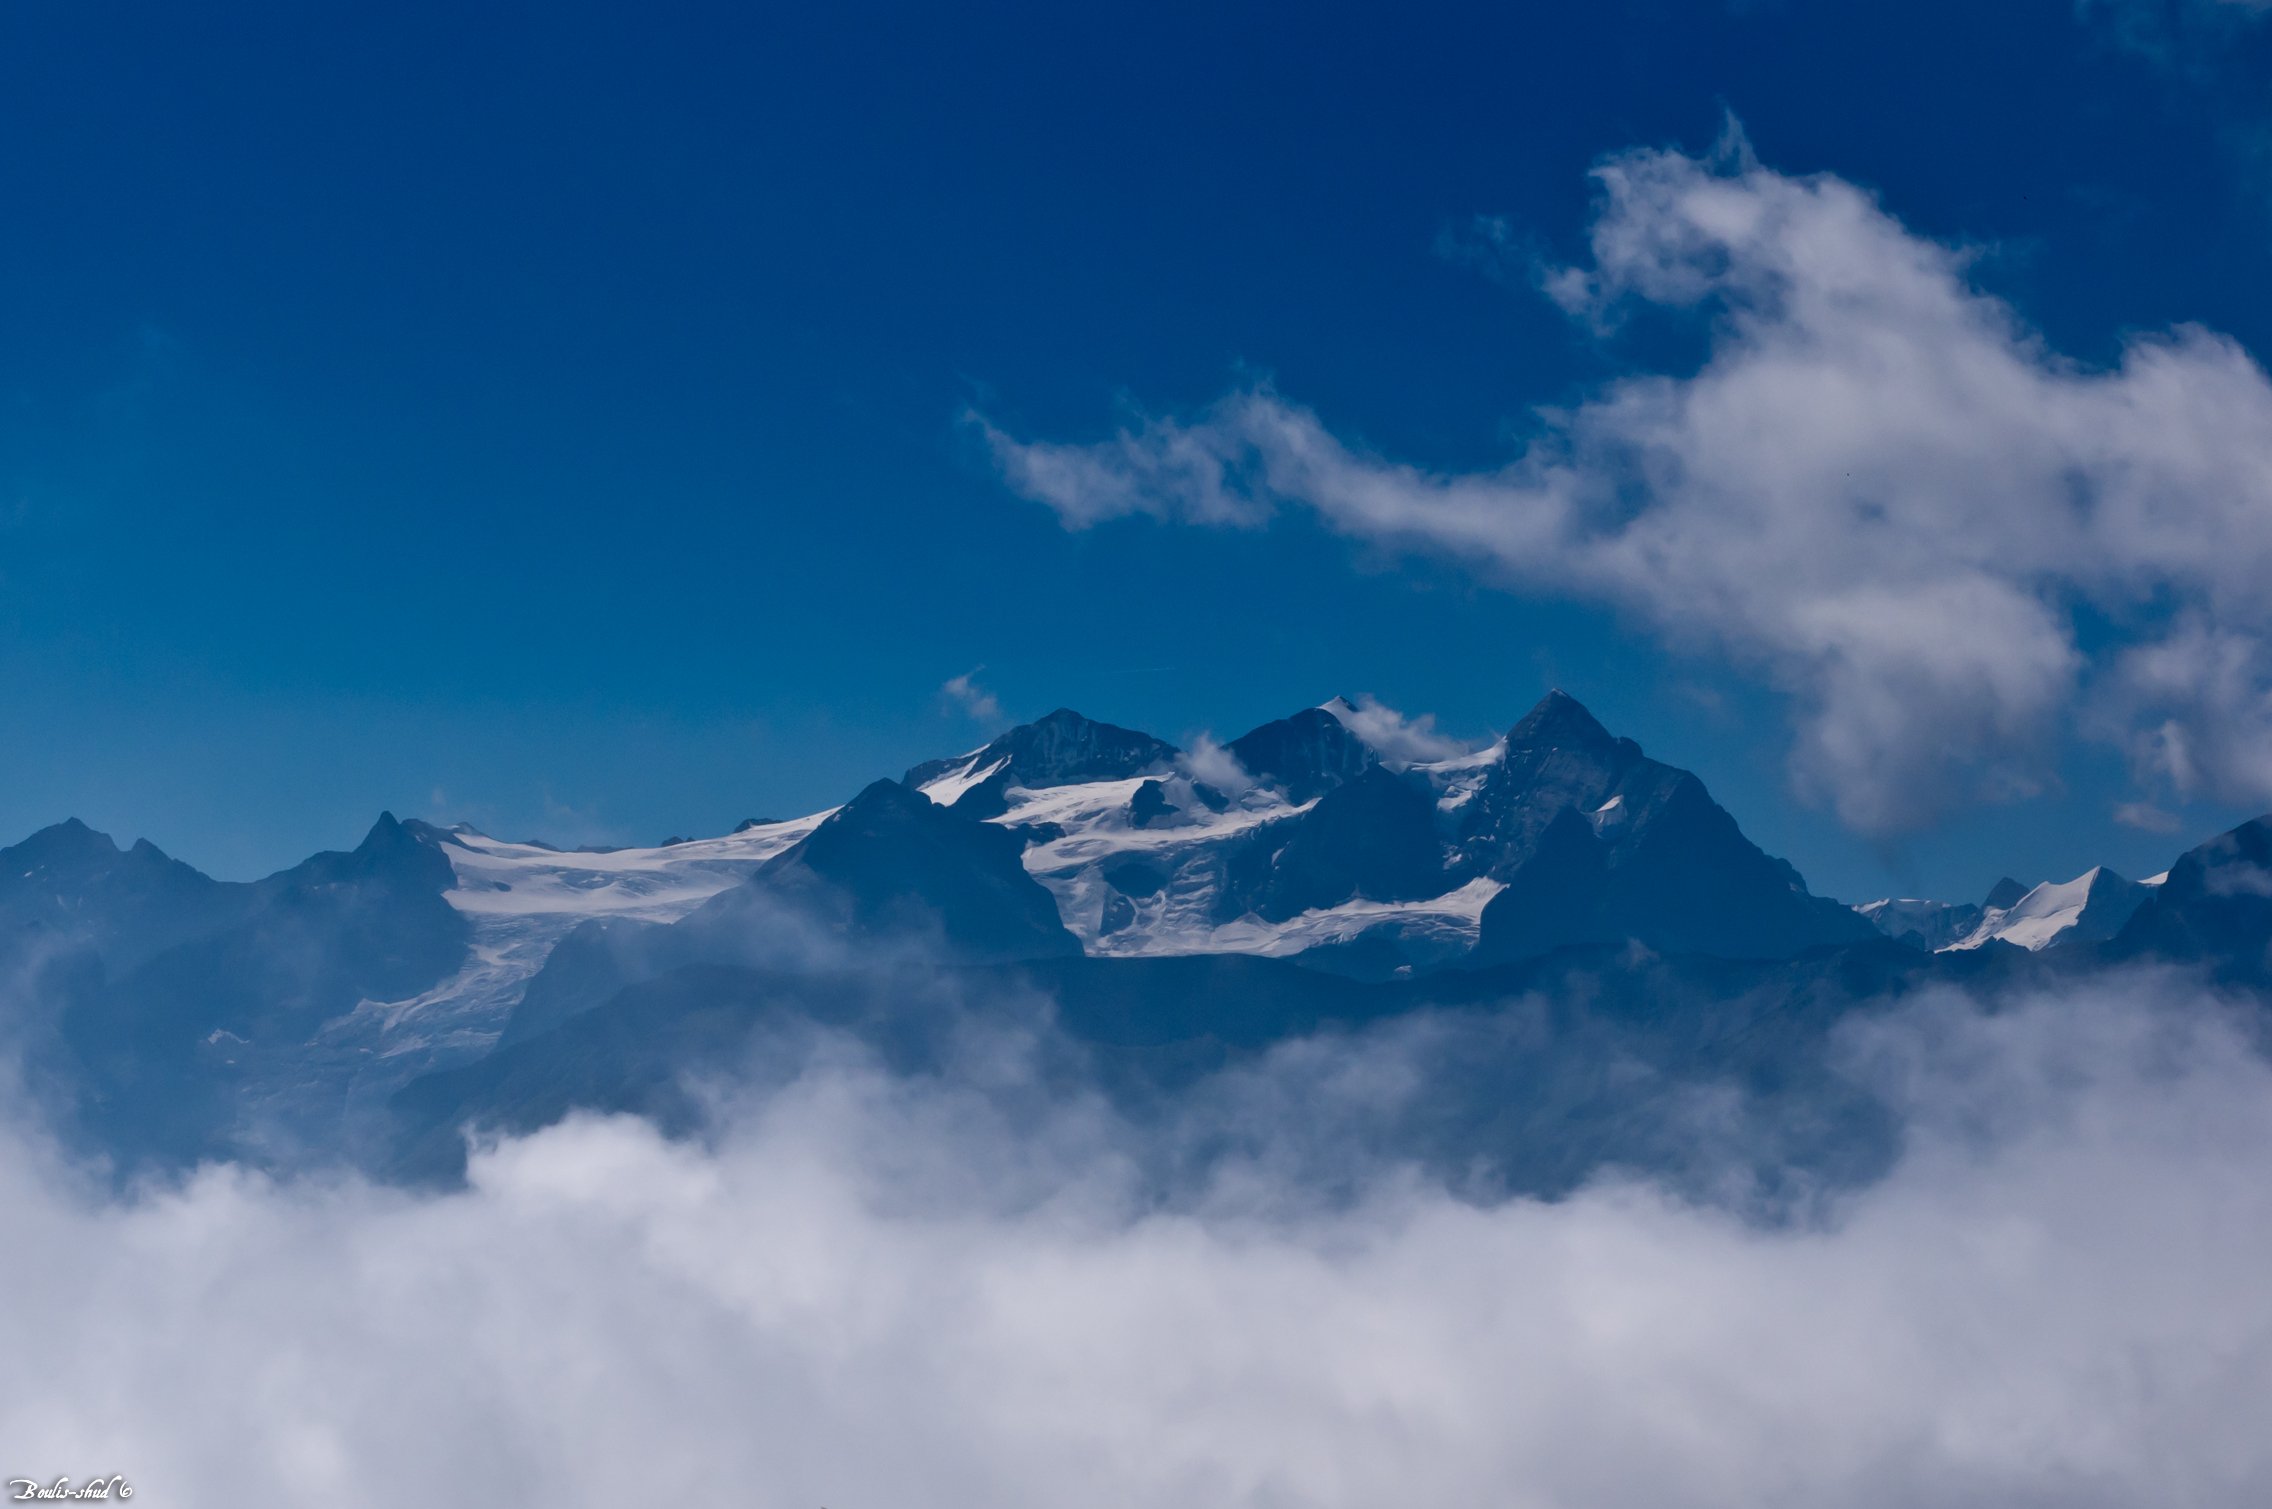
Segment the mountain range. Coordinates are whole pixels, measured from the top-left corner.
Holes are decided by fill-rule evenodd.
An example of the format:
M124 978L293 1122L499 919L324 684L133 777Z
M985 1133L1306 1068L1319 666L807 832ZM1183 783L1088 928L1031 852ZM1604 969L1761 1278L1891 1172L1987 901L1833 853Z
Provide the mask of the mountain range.
M2272 984L2272 831L2262 819L2197 848L2145 883L2096 869L2063 884L2003 882L1978 904L1890 898L1853 907L1811 893L1793 867L1754 846L1696 778L1610 733L1573 698L1554 691L1486 747L1417 753L1338 698L1191 751L1062 709L973 749L867 785L831 811L648 848L568 851L382 815L361 844L248 884L215 881L143 841L126 848L70 820L0 852L0 998L26 1070L52 1086L57 1132L122 1172L227 1155L282 1165L337 1159L386 1173L445 1178L462 1160L464 1126L532 1127L581 1106L636 1110L681 1127L700 1119L689 1076L745 1071L755 1035L788 1022L830 1025L910 1065L935 1062L951 1029L974 1011L1037 998L1087 1075L1149 1105L1305 1033L1369 1031L1422 1014L1505 1012L1553 982L1561 997L1546 1041L1446 1066L1472 1104L1429 1120L1429 1146L1452 1158L1494 1144L1509 1179L1548 1184L1595 1157L1671 1155L1598 1138L1549 1157L1508 1137L1627 1060L1674 1077L1741 1072L1819 1050L1840 1015L1937 979L1962 985L2169 958L2248 990ZM1511 1117L1506 1096L1525 1084L1535 1099Z

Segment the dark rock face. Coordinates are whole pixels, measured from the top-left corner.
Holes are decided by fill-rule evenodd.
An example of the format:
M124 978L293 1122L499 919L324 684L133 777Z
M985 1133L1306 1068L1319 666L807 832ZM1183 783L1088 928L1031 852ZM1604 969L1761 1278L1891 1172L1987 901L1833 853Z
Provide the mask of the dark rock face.
M1990 890L1984 899L1983 907L1989 909L2010 909L2033 888L2007 876L2000 879Z
M547 1032L575 1016L602 1005L626 985L669 968L680 949L669 925L618 918L586 921L563 937L528 983L501 1031L499 1049Z
M903 948L931 964L993 963L1079 954L1079 942L1064 928L1052 897L1022 866L1019 834L951 812L900 782L877 781L741 885L721 893L674 924L616 921L587 923L565 938L525 990L500 1039L506 1046L540 1036L644 980L696 965L759 968L787 974L843 969L847 958Z
M1272 922L1285 920L1308 910L1331 907L1353 899L1393 901L1433 897L1447 889L1444 848L1436 831L1433 803L1420 785L1376 765L1326 793L1308 813L1260 829L1228 857L1222 913L1226 920L1250 912Z
M1323 708L1311 708L1257 727L1225 747L1253 779L1282 793L1291 803L1305 803L1357 778L1380 763L1374 753L1335 716Z
M1563 947L1604 942L1610 938L1608 851L1575 808L1563 808L1548 823L1526 857L1505 880L1505 888L1484 909L1478 952L1491 959L1520 959Z
M1129 804L1130 822L1138 828L1146 827L1172 818L1178 810L1167 794L1166 783L1159 780L1149 780L1139 786Z
M2207 965L2218 978L2233 983L2272 985L2272 815L2256 819L2184 854L2105 949L2115 960L2146 956Z
M936 940L957 962L990 962L1079 953L1079 945L1058 917L1054 899L1022 866L1020 837L994 825L967 822L900 783L879 780L755 875L748 888L810 902L826 915L840 919L853 937L904 935ZM708 923L731 911L740 891L728 891L686 919Z
M955 757L927 762L909 770L902 781L913 789L965 766L978 771L1000 763L1003 767L986 781L964 793L954 805L957 812L982 818L999 815L1007 807L1002 795L1013 786L1032 788L1083 782L1124 779L1168 769L1178 755L1176 748L1147 734L1092 720L1063 707L1035 722L1015 728L986 745L973 757Z
M466 957L469 928L443 897L456 881L447 857L417 828L383 815L355 851L319 854L292 869L229 891L234 905L218 923L74 992L62 1015L61 1050L80 1078L79 1116L114 1150L171 1161L217 1151L243 1130L237 1087L273 1081L307 1056L319 1028L366 1002L413 997L458 970Z
M250 887L215 881L142 840L122 852L110 838L73 819L41 830L12 848L0 849L0 991L16 969L35 968L45 959L67 951L87 950L115 973L182 941L226 924L250 904Z
M221 1031L249 1040L274 1034L301 1036L366 999L387 1000L414 994L454 971L463 961L468 931L464 918L443 899L456 880L446 856L407 825L384 813L355 851L324 853L252 885L230 888L235 904L217 926L156 953L125 970L80 1026L115 1028L139 1046L185 1042Z
M1794 868L1752 845L1693 775L1645 758L1638 744L1611 735L1574 699L1554 691L1510 732L1503 755L1463 814L1457 842L1464 871L1500 879L1507 886L1483 911L1477 963L1517 958L1564 945L1631 938L1661 950L1761 959L1873 937L1876 929L1836 901L1811 896Z
M1158 894L1169 882L1170 876L1156 865L1138 858L1123 858L1106 865L1102 873L1108 885L1125 897L1145 898Z
M1490 769L1475 797L1461 811L1456 836L1466 871L1505 879L1529 861L1550 823L1566 809L1599 819L1600 828L1622 832L1641 826L1682 772L1645 759L1637 743L1610 735L1577 701L1558 691L1550 693L1510 732L1498 763Z

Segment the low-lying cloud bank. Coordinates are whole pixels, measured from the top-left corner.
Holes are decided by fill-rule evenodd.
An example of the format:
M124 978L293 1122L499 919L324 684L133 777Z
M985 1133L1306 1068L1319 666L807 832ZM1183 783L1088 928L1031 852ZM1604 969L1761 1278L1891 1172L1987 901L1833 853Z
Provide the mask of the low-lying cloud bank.
M2056 779L2059 740L2080 728L2123 746L2145 792L2261 804L2272 794L2272 466L2272 381L2237 341L2195 326L2130 338L2115 366L2096 370L2058 352L1971 277L1974 252L1915 233L1852 182L1766 168L1734 132L1710 155L1633 151L1603 162L1588 265L1540 273L1543 293L1605 335L1638 310L1699 321L1710 351L1695 371L1639 372L1534 420L1526 447L1499 470L1449 474L1374 454L1267 384L1235 392L1195 416L1143 415L1094 444L1024 439L979 420L1006 483L1080 529L1130 515L1248 528L1299 507L1352 537L1455 559L1516 590L1608 603L1683 651L1710 650L1762 674L1791 697L1795 781L1861 832L1890 833L1926 826L1952 808L2032 794Z
M91 1195L20 1139L0 1156L0 1197L14 1220L0 1272L0 1330L14 1345L0 1382L0 1475L126 1473L147 1504L655 1503L693 1496L764 1505L1589 1505L2260 1505L2272 1492L2261 1402L2271 1390L2272 1072L2227 1010L2144 975L1986 1013L1946 996L1854 1025L1842 1057L1907 1119L1907 1152L1890 1176L1800 1225L1762 1226L1634 1180L1599 1182L1566 1201L1469 1204L1398 1168L1366 1170L1355 1201L1309 1199L1260 1155L1168 1207L1146 1202L1127 1125L1076 1099L1034 1125L999 1113L997 1087L890 1078L850 1051L823 1057L707 1145L667 1143L638 1121L584 1119L482 1151L464 1192L420 1196L348 1182L270 1182L227 1167L122 1203Z

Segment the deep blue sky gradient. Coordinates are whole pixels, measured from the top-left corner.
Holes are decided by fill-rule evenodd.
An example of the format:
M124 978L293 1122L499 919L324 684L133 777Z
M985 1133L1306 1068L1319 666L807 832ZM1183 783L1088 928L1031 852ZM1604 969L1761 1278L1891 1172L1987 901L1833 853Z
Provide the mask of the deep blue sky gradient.
M1722 666L1669 655L1600 612L1511 598L1429 565L1377 559L1298 525L1245 536L1129 525L1073 536L999 486L957 416L973 403L1025 434L1100 434L1124 397L1174 410L1258 371L1383 451L1448 467L1500 460L1523 416L1638 364L1686 360L1678 333L1641 331L1604 350L1537 297L1440 251L1477 214L1501 215L1551 257L1581 253L1591 161L1629 145L1707 145L1732 109L1768 164L1868 183L1916 230L1987 246L1980 275L2069 354L2103 361L2126 332L2197 320L2272 352L2272 51L2262 30L2185 23L2156 54L2062 0L1533 5L378 6L0 0L0 843L70 813L235 876L353 841L381 806L566 842L646 840L813 808L989 733L941 703L940 682L975 667L1013 719L1063 704L1172 737L1244 727L1339 692L1370 692L1464 732L1503 726L1558 683L1662 757L1698 770L1753 834L1834 894L1977 893L2005 869L2032 881L2104 862L2141 874L2236 815L2196 807L2177 838L2115 827L2117 761L2078 743L2056 794L1883 849L1789 799L1775 702Z

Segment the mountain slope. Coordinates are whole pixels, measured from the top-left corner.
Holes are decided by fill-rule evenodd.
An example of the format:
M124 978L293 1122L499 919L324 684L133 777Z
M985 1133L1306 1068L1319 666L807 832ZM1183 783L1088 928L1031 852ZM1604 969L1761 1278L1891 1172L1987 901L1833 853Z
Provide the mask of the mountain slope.
M2223 981L2272 987L2272 815L2242 825L2184 854L2106 948L2109 957L2120 960L2146 956L2205 965Z
M1377 755L1330 710L1318 706L1267 723L1232 741L1225 749L1251 779L1276 790L1292 804L1304 804L1364 775L1380 763Z
M1919 898L1885 898L1857 905L1854 910L1886 936L1930 953L1958 942L1972 933L1979 924L1985 910L1977 904L1944 902Z
M384 813L355 851L324 853L236 892L237 905L220 926L164 948L126 969L73 991L63 1009L61 1035L83 1130L106 1145L169 1161L207 1155L237 1142L323 1134L339 1086L314 1070L319 1032L367 1002L420 992L459 969L471 934L465 918L443 898L456 879L447 859L421 834ZM311 1097L302 1092L311 1081L325 1082Z
M1080 943L1061 925L1052 896L1021 866L1019 837L1002 827L968 820L898 782L876 781L750 875L668 924L616 917L591 923L566 936L528 985L502 1033L508 1046L548 1032L637 982L695 965L762 968L793 975L838 971L850 960L904 956L932 963L989 963L1077 954Z
M1031 724L1021 725L967 755L931 761L908 770L902 782L939 803L975 817L995 817L1005 810L1005 794L1012 788L1038 788L1123 779L1170 768L1180 751L1150 735L1091 720L1062 707Z
M1483 913L1476 957L1480 963L1516 958L1570 944L1631 938L1663 950L1765 959L1874 936L1875 930L1845 906L1809 894L1795 869L1751 844L1693 775L1647 758L1636 743L1610 735L1575 699L1554 691L1510 732L1498 762L1459 813L1459 845L1464 865L1507 884Z
M227 924L253 902L250 887L213 880L141 839L122 852L110 837L72 819L43 829L0 853L0 989L16 970L34 967L42 960L76 950L91 952L113 971L127 968L184 940Z
M2117 935L2151 894L2153 888L2127 879L2099 866L2068 882L2038 884L2003 907L1991 902L1971 931L1948 947L1970 949L1998 940L2031 950L2107 941Z
M720 895L687 920L691 924L715 927L753 892L804 902L836 925L854 943L911 937L955 962L992 962L1079 953L1079 942L1063 927L1050 893L1030 877L1021 863L1022 841L1002 828L963 821L903 784L878 780L816 827L807 837L762 868L747 887Z
M1859 905L1853 909L1886 935L1927 951L1970 950L2000 942L2032 951L2104 942L2117 935L2159 882L2132 882L2100 866L2070 881L2026 887L2008 877L1998 881L1981 904L1955 904L1919 899L1885 899Z
M2184 856L2158 889L2100 871L2030 889L2005 881L1978 908L1889 901L1856 912L1809 894L1791 866L1758 850L1696 779L1609 732L1572 698L1553 692L1490 746L1435 759L1438 737L1362 739L1344 704L1305 709L1187 758L1163 740L1061 710L972 751L869 786L832 811L649 848L567 852L381 816L361 844L252 883L220 883L140 842L125 850L79 823L59 823L0 853L0 983L15 1047L58 1095L74 1143L134 1166L215 1156L362 1156L386 1132L382 1108L412 1078L481 1063L501 1047L549 1081L622 1086L609 1065L559 1060L588 1031L658 1074L677 1058L621 1047L646 1030L723 1043L757 1014L865 1024L900 1049L954 1016L891 1015L910 982L948 971L1077 969L1067 998L1083 1041L1197 1062L1240 1033L1370 1021L1459 995L1466 977L1504 979L1583 953L1620 993L1651 971L1716 979L1783 959L1767 978L1858 995L1910 974L1976 980L2025 968L2049 979L2135 957L2197 963L2232 984L2272 986L2272 818L2246 825ZM898 971L891 991L867 990L878 971Z
M1494 959L1600 938L1634 936L1660 947L1763 957L1872 935L1848 909L1807 894L1795 871L1754 848L1691 775L1646 758L1637 745L1609 734L1574 698L1552 692L1491 748L1439 761L1399 765L1368 746L1327 706L1268 722L1224 746L1247 783L1226 795L1167 765L1170 746L1115 730L1105 758L1096 735L1051 738L1017 729L972 754L917 767L909 779L936 801L1026 835L1025 864L1055 895L1063 920L1089 951L1113 956L1235 951L1288 955L1315 951L1320 966L1376 973ZM1552 894L1569 919L1552 925L1527 901L1493 901L1529 865L1524 895ZM1548 828L1565 812L1577 813L1589 835L1563 834L1548 865L1532 866ZM1019 763L1018 750L1045 743L1082 749L1081 759Z

